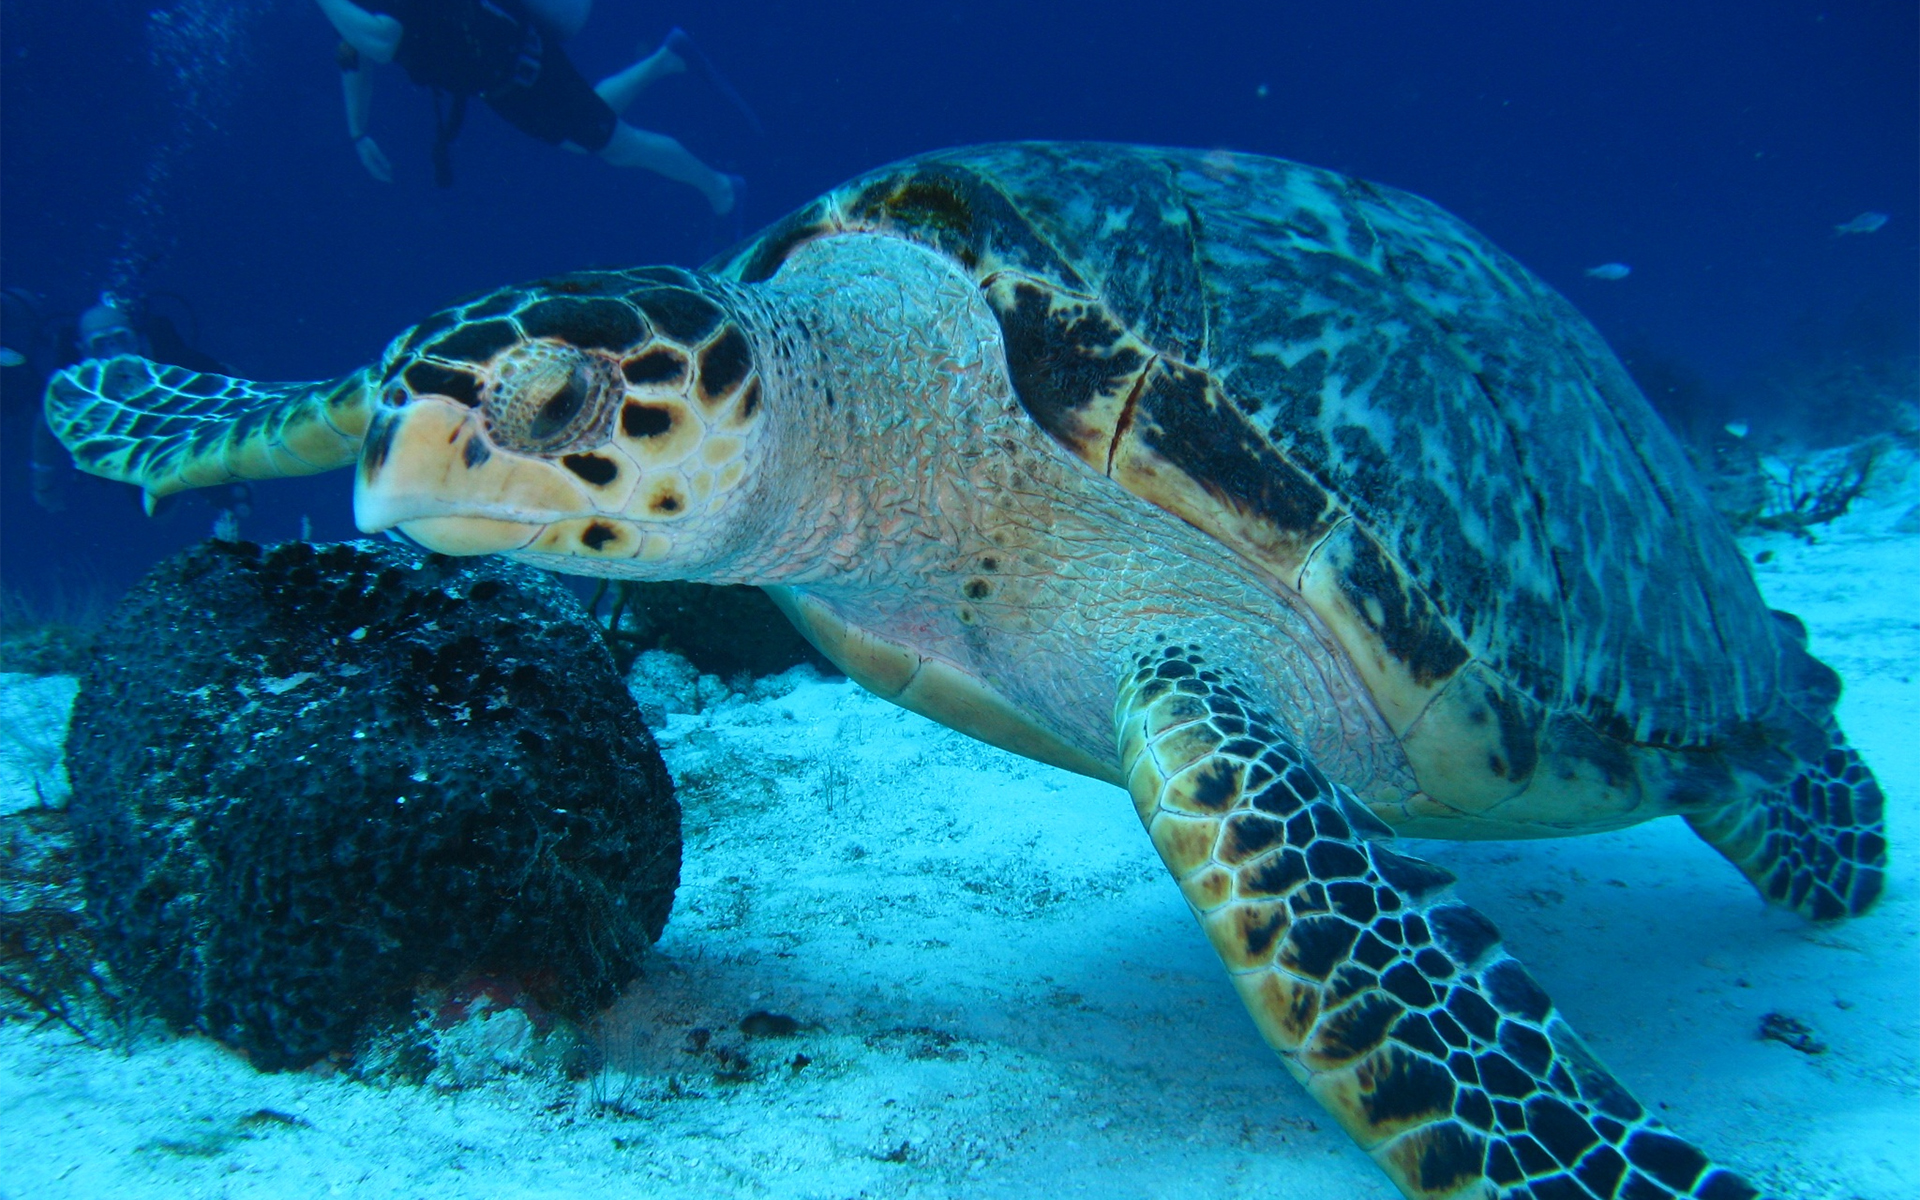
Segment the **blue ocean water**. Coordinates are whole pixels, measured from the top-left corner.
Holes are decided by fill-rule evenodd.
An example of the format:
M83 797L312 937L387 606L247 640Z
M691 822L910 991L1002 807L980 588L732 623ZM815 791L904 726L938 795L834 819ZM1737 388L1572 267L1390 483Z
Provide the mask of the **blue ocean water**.
M1851 346L1889 357L1912 355L1920 322L1916 14L1912 4L1727 2L1230 4L684 2L671 5L600 4L569 52L588 79L614 72L682 24L763 118L760 137L696 73L659 84L628 115L750 181L748 231L859 171L926 149L1001 139L1097 139L1239 149L1293 158L1412 190L1459 214L1568 295L1619 346L1657 356L1725 389L1787 357ZM5 0L0 6L0 283L14 292L0 339L25 352L112 285L170 319L195 346L253 379L303 379L339 374L374 356L393 334L460 294L568 268L702 260L721 234L691 189L541 145L476 104L454 149L456 186L433 185L430 98L392 68L381 71L371 127L396 166L392 185L371 181L347 142L330 26L305 0ZM142 518L133 489L80 476L63 479L64 512L34 504L26 468L46 349L0 375L0 567L6 587L29 595L118 590L159 557L208 533L213 509L190 497L160 522ZM243 533L258 540L351 534L346 478L258 484ZM1834 227L1870 211L1888 216L1874 233L1837 236ZM1625 279L1588 273L1614 262L1631 268Z

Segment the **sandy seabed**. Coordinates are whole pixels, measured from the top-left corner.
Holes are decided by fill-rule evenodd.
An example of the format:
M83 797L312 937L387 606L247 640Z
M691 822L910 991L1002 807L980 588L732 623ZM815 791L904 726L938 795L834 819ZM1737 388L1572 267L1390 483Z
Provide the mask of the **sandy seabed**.
M617 1069L576 1084L547 1071L498 1071L460 1087L378 1085L310 1072L266 1075L206 1038L145 1038L130 1051L93 1049L59 1030L0 1024L0 1197L695 1197L1273 1197L1355 1200L1396 1194L1264 1048L1119 791L984 747L835 681L794 674L771 697L674 715L659 738L686 805L684 884L654 964L614 1012ZM1891 530L1919 496L1911 485L1856 510L1809 545L1781 535L1745 541L1769 601L1806 619L1814 652L1847 680L1839 717L1886 791L1893 868L1883 900L1865 919L1820 927L1763 906L1742 879L1675 817L1609 835L1554 842L1413 845L1460 875L1460 894L1491 916L1576 1028L1637 1096L1709 1153L1791 1200L1908 1200L1920 1192L1920 905L1915 863L1920 790L1920 537ZM1828 1049L1814 1056L1757 1036L1769 1011L1803 1020ZM737 1024L755 1009L791 1015L801 1026L791 1037L746 1038Z

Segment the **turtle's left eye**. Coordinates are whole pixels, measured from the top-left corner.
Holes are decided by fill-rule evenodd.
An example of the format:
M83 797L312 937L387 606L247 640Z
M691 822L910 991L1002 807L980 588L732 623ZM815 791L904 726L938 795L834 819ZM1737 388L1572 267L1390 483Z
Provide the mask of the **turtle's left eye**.
M507 449L543 455L577 450L610 437L618 399L613 366L568 347L546 342L532 342L507 350L492 364L496 377L482 405L495 443Z
M590 386L584 370L576 366L558 388L535 413L528 429L528 435L536 442L549 441L563 434L584 407Z

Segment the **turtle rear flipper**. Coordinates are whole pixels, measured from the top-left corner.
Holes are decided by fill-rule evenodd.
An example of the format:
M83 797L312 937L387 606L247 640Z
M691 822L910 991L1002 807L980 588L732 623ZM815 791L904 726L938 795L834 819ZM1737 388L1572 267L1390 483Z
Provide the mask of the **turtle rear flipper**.
M142 486L149 512L156 500L174 492L234 481L311 474L350 465L357 459L377 381L368 368L333 381L270 384L193 371L132 356L121 356L106 360L89 360L56 373L49 382L44 406L49 426L85 472Z
M1862 914L1882 892L1886 862L1883 794L1870 771L1833 721L1827 722L1828 748L1783 786L1750 795L1711 812L1687 816L1690 827L1746 875L1765 898L1818 921Z
M1883 793L1859 754L1848 745L1833 715L1841 694L1840 676L1809 653L1806 626L1796 615L1773 611L1779 633L1781 701L1773 717L1767 746L1743 764L1776 786L1747 793L1720 807L1686 815L1691 828L1746 875L1765 898L1818 921L1860 915L1870 907L1883 888L1886 859Z
M1754 1200L1758 1190L1661 1126L1597 1060L1522 966L1505 951L1491 921L1453 897L1450 872L1388 848L1393 834L1346 790L1332 785L1245 690L1189 649L1145 657L1123 686L1115 715L1121 765L1138 811L1266 1040L1307 1089L1410 1197L1416 1200L1518 1200Z

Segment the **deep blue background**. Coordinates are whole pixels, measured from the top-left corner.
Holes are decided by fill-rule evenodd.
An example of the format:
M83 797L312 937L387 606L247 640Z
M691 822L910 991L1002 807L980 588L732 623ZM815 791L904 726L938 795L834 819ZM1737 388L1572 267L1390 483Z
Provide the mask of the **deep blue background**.
M749 227L766 222L854 173L915 151L1008 138L1106 139L1253 150L1332 167L1427 195L1466 219L1569 295L1616 343L1651 347L1728 386L1809 340L1870 320L1910 349L1919 322L1916 7L1913 3L1597 0L1532 3L872 3L602 3L569 52L589 79L612 72L681 23L760 110L768 135L758 140L696 76L667 81L627 114L751 180ZM233 0L235 48L202 57L198 125L153 59L150 11L189 15L210 0L3 0L0 4L0 280L70 312L92 300L127 238L161 255L143 283L191 302L201 346L253 378L311 378L345 372L376 354L392 335L459 293L580 266L699 261L714 238L704 203L689 189L534 143L476 104L455 150L456 188L432 186L429 100L394 69L381 70L372 128L397 168L391 187L368 179L346 142L331 29L309 0ZM19 590L123 586L161 554L206 534L211 511L200 501L149 524L129 489L81 478L56 516L31 505L24 476L31 379L6 371L0 467L0 583ZM263 484L248 537L289 538L307 513L317 537L350 535L347 478ZM139 182L173 146L175 167L150 216L133 210ZM1831 227L1869 209L1892 216L1879 234L1836 238ZM1629 280L1597 283L1583 269L1609 260L1632 264Z

